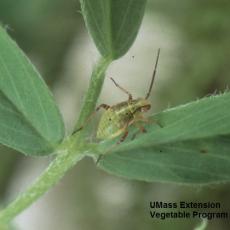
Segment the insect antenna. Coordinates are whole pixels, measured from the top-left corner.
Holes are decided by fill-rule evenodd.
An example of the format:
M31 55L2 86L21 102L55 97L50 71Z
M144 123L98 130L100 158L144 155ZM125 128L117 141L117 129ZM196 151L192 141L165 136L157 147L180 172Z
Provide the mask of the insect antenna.
M156 73L158 62L160 53L160 49L159 47L158 51L155 65L151 81L149 89L147 94L145 98L146 99L148 99L150 95L154 81L154 80Z
M129 99L127 100L132 100L132 96L131 93L130 93L125 89L118 84L112 77L109 78L112 80L116 87L118 87L118 88L129 96Z

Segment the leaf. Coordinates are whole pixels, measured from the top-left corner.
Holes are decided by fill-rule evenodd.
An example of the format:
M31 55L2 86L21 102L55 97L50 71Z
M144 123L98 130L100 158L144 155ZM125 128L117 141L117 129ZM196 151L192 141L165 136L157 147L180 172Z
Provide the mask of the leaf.
M193 184L202 184L223 182L230 181L230 92L225 94L202 99L188 104L167 110L153 116L153 118L163 124L163 129L155 125L147 127L148 131L146 134L141 134L133 141L127 141L111 149L109 154L105 154L99 162L99 166L103 169L111 173L131 179L135 179L147 181L171 182ZM100 151L105 153L105 148L108 148L108 143L104 142L99 145Z
M0 143L15 149L29 155L46 155L52 152L57 144L63 139L64 132L62 119L51 95L46 85L38 73L26 57L19 48L14 41L12 41L5 31L0 26Z
M132 44L135 39L139 29L144 13L145 6L146 4L146 0L84 0L80 0L83 15L87 28L91 35L98 49L102 56L106 57L110 57L112 59L116 59L125 54Z

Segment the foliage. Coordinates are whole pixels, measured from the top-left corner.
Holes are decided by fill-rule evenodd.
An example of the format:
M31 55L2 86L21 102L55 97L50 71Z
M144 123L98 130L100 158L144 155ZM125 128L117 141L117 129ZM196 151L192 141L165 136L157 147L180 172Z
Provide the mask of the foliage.
M229 139L230 121L229 123L230 111L228 106L230 99L230 93L226 93L221 95L208 97L188 104L167 110L153 116L153 120L156 120L162 124L163 128L153 125L148 129L148 133L139 137L138 140L130 141L112 149L110 153L115 152L115 154L106 154L100 163L102 168L116 175L124 176L131 179L137 179L147 181L162 181L183 183L200 184L216 182L216 183L229 181L230 177L229 158L229 152L230 144ZM102 144L99 148L103 148Z
M48 89L36 70L17 46L8 36L5 30L1 28L0 31L0 45L1 49L0 58L0 120L1 127L0 140L1 143L20 151L29 155L43 155L52 152L57 144L62 140L64 134L62 121L56 106Z
M163 128L154 126L149 127L148 133L119 146L114 146L114 142L88 143L86 136L89 130L85 129L64 139L63 121L48 89L38 73L19 48L10 38L4 30L0 28L0 118L1 124L0 142L5 145L18 150L28 155L45 155L53 153L57 154L56 158L38 179L22 194L0 213L0 223L6 223L41 196L64 176L66 172L85 156L90 154L94 159L100 154L105 154L99 163L99 167L114 174L128 178L146 181L165 181L177 183L197 184L218 183L229 180L229 143L228 143L230 123L229 119L230 113L228 106L230 99L229 93L202 99L188 104L164 111L151 117L162 124ZM106 70L111 62L125 54L132 44L136 36L144 14L146 0L132 0L126 1L108 0L81 0L82 12L87 27L102 57L95 66L92 74L91 79L76 127L77 128L85 122L94 109L102 87Z

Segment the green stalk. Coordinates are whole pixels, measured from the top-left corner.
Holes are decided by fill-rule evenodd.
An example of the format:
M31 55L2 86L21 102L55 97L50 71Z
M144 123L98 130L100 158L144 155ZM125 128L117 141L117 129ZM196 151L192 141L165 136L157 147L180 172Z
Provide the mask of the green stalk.
M105 72L112 60L109 58L104 58L102 57L97 64L94 69L92 73L92 74L88 90L86 94L82 108L80 114L79 118L76 124L75 129L79 128L82 125L84 125L84 123L89 116L91 115L95 108L97 100L100 94L103 84L105 76Z
M90 145L85 143L82 132L79 132L67 139L58 147L56 152L57 156L49 166L25 192L21 194L11 203L4 209L0 213L0 226L11 221L12 219L29 206L45 193L52 187L64 176L66 172L70 169L79 161L83 158L85 153ZM81 111L76 127L84 123L88 117L93 111L95 107L98 97L99 97L104 80L105 72L112 60L104 58L101 58L95 67L92 74L89 87Z
M0 224L7 223L22 211L30 205L47 191L61 179L69 169L73 167L83 156L83 155L78 152L73 151L69 150L64 150L64 151L59 153L59 154L48 167L36 180L25 192L21 194L11 203L3 210L0 213Z

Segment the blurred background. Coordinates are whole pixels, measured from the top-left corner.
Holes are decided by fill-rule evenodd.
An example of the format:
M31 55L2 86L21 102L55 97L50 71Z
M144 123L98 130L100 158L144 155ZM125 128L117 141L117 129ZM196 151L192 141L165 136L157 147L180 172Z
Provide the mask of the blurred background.
M225 91L230 83L230 69L228 64L230 57L230 28L229 24L230 4L228 0L211 0L207 1L189 0L180 1L160 0L149 0L146 9L146 13L138 36L134 44L128 53L110 66L99 102L111 104L126 100L126 96L115 87L107 76L113 76L123 87L132 92L134 97L145 95L153 70L157 49L161 47L161 54L156 79L151 97L153 108L152 113L160 111L166 108L185 103L212 94ZM192 187L163 183L148 183L123 179L108 174L98 169L91 159L84 159L72 170L65 176L59 184L15 219L14 230L53 230L130 229L134 230L141 229L193 229L199 224L199 220L159 220L151 219L149 213L149 201L164 201L175 202L183 200L188 201L217 201L222 203L222 210L230 210L230 185L215 185L202 187L196 186ZM10 34L29 57L40 72L52 91L64 118L67 134L72 131L74 123L79 113L80 108L93 66L98 58L98 54L92 41L86 31L77 0L32 0L0 0L0 22L7 27ZM23 191L47 166L52 161L51 157L37 158L28 157L0 145L0 205L5 205L19 193ZM209 221L207 229L214 230L230 229L229 220L216 220Z

